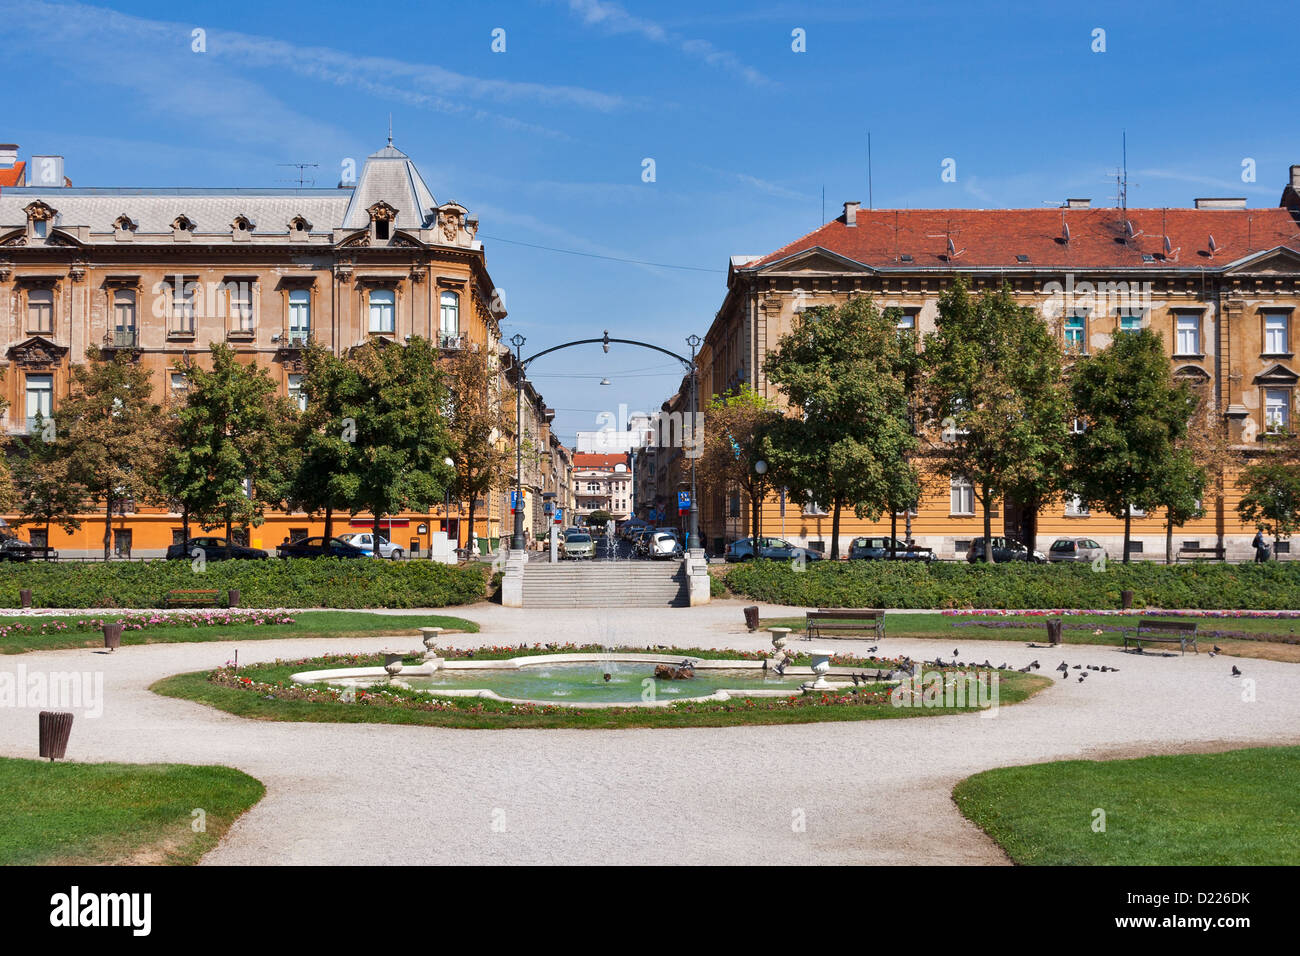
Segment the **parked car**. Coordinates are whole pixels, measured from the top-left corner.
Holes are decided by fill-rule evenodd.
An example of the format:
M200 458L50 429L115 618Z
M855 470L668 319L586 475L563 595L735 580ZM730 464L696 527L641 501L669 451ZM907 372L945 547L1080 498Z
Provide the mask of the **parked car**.
M817 551L797 546L783 539L763 537L758 540L757 556L769 560L789 560L801 556L806 561L815 561L823 559L823 555ZM727 562L736 562L754 560L756 553L752 538L744 538L727 545L724 556Z
M848 552L848 559L886 560L934 561L938 557L932 549L907 544L897 539L888 537L858 537L851 542Z
M654 532L650 529L642 529L635 534L632 539L632 551L634 555L644 556L648 556L648 547L650 539Z
M193 537L183 544L173 544L167 548L166 559L177 560L190 560L194 558L196 550L202 552L205 561L214 561L232 559L265 559L269 556L267 551L229 543L224 537Z
M1099 558L1103 560L1107 557L1106 549L1093 539L1085 538L1062 538L1053 542L1049 549L1048 560L1053 563L1068 562L1077 562L1092 563Z
M336 537L327 540L322 536L302 538L288 544L282 544L277 549L277 554L282 558L317 558L321 557L364 558L368 554L360 548Z
M1014 561L1023 561L1033 563L1045 563L1047 559L1041 552L1031 550L1025 545L1017 540L1003 537L990 537L994 563L1004 563ZM971 563L978 563L985 560L984 540L981 536L971 541L966 560Z
M44 549L38 549L29 543L11 535L2 535L0 539L0 561L19 561L23 562L32 560L38 554L44 554Z
M595 557L596 548L595 543L591 535L586 533L577 533L566 536L561 547L562 557L566 558L577 559L585 558L590 559Z
M683 551L682 546L674 534L661 530L657 530L650 535L647 544L647 556L651 559L664 559L681 558Z
M356 546L371 556L375 555L374 537L372 532L354 532L338 536L339 540ZM378 550L379 556L386 559L399 560L405 555L401 547L392 543L381 534L378 538L379 545Z

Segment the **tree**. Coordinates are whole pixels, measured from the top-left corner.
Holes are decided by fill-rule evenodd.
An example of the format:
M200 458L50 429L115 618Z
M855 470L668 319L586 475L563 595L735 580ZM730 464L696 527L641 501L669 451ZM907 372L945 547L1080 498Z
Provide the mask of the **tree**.
M512 453L502 438L513 430L513 420L507 418L506 408L501 399L500 380L489 364L488 353L474 349L465 349L456 353L448 364L447 375L450 394L449 431L457 450L455 483L458 495L468 500L469 533L471 542L475 536L476 504L478 499L508 486L512 472Z
M302 390L306 399L306 408L298 420L297 466L288 494L291 504L311 514L324 512L324 535L327 540L332 537L334 510L348 510L356 487L349 477L356 466L356 422L362 406L361 380L355 366L313 340L304 351Z
M995 501L1013 496L1032 517L1027 545L1033 549L1038 509L1060 491L1068 447L1068 394L1061 377L1061 351L1046 323L1033 308L1018 305L1007 286L972 297L961 279L940 296L936 330L925 337L924 360L928 370L923 384L924 404L931 420L940 424L939 443L932 442L935 477L959 474L971 482L983 510L985 561L993 561L991 514Z
M224 524L227 538L236 524L245 529L262 525L267 507L280 505L289 497L296 453L291 427L297 411L283 398L264 367L240 363L234 350L224 343L211 344L212 370L193 365L176 367L186 376L186 399L168 430L170 441L164 460L160 483L166 493L181 506L184 534L189 539L189 518L196 518L205 529Z
M1107 513L1124 521L1124 563L1130 562L1131 514L1133 508L1151 509L1160 506L1162 497L1174 500L1175 507L1181 507L1174 495L1161 493L1164 485L1188 487L1191 480L1187 456L1180 458L1179 443L1184 439L1197 402L1189 384L1174 382L1161 336L1145 329L1116 334L1110 345L1090 357L1082 358L1072 369L1071 386L1074 403L1086 426L1075 435L1069 485L1087 506L1098 506Z
M1166 564L1174 564L1173 529L1204 514L1204 497L1209 489L1221 494L1223 478L1229 467L1236 459L1221 420L1205 395L1192 388L1197 404L1183 437L1175 443L1176 449L1167 475L1159 485L1158 505L1166 511Z
M106 352L92 346L86 351L87 362L72 367L70 395L55 413L55 438L66 457L68 481L85 488L90 496L104 503L103 560L108 561L111 554L112 515L116 506L125 501L148 500L155 496L163 428L161 408L153 402L150 370L136 363L126 351Z
M763 442L766 432L781 416L775 406L748 383L742 383L737 390L714 396L704 411L704 427L699 458L696 462L697 479L706 488L740 487L748 497L751 513L751 536L761 534L760 513L763 501L771 491L772 483L770 469L760 474L755 465L764 460Z
M916 472L907 457L917 444L908 420L904 369L912 358L892 319L882 314L867 296L839 306L807 310L764 362L764 371L799 415L781 416L767 429L760 449L770 465L770 475L808 502L826 503L833 509L831 559L839 557L839 531L842 507L850 506L858 517L876 519L892 502L913 500L920 493Z
M1254 525L1273 539L1275 555L1277 542L1292 536L1300 525L1300 444L1294 436L1277 443L1276 450L1265 459L1244 468L1238 477L1237 483L1242 492L1237 509L1243 523Z
M455 478L455 471L443 463L456 449L444 413L449 395L445 375L440 368L437 349L426 339L414 336L406 345L367 343L354 350L351 359L359 377L359 406L356 421L356 454L351 456L346 489L354 513L365 510L373 514L373 533L380 536L382 516L406 510L428 510Z
M50 524L56 524L69 534L82 526L78 516L84 505L86 490L69 478L69 461L56 441L45 441L40 421L25 446L19 448L13 458L12 471L14 487L20 503L19 510L26 523L44 526L48 544Z

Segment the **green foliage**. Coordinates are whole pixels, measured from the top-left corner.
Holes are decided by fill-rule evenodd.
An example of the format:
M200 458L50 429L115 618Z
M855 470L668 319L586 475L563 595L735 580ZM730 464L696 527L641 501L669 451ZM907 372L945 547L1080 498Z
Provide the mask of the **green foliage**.
M38 425L23 447L17 448L10 458L13 481L23 522L49 529L51 524L56 524L69 534L78 529L82 523L78 514L84 506L85 490L70 479L68 469L69 462L56 441L44 441L42 423L38 420Z
M165 594L171 590L192 589L241 590L241 605L253 608L289 607L376 608L439 607L481 601L490 566L479 562L458 566L426 561L395 562L376 559L322 559L248 560L207 562L204 572L195 572L188 561L166 561L95 563L0 563L0 607L20 607L19 589L31 588L35 607L76 608L161 608Z
M757 526L759 505L771 490L771 469L761 474L756 470L757 462L764 460L764 442L767 432L781 417L774 405L745 381L736 390L713 397L705 409L700 454L695 464L700 484L722 493L735 486L743 489L750 503L751 525ZM682 468L689 468L690 458L682 457Z
M1204 488L1205 477L1186 450L1178 451L1198 404L1190 385L1174 382L1161 336L1146 329L1116 334L1109 346L1075 364L1070 380L1075 404L1086 421L1086 428L1073 439L1073 461L1069 476L1070 489L1089 507L1096 507L1125 522L1124 561L1129 562L1130 507L1152 509L1164 504L1185 513L1192 507L1187 495L1197 487Z
M806 310L793 331L783 337L764 363L764 371L801 416L779 418L767 428L760 453L768 460L772 479L791 489L797 497L833 508L832 557L837 557L841 507L850 506L858 517L876 518L894 502L915 500L919 495L919 481L907 457L917 445L908 420L907 372L914 360L912 341L898 335L895 318L882 314L867 296L838 307Z
M1295 439L1291 439L1273 455L1244 469L1238 477L1238 484L1244 493L1236 507L1243 523L1260 528L1276 541L1288 538L1295 533L1300 522L1300 458Z
M942 429L934 463L945 486L951 473L969 478L984 509L986 538L990 533L991 504L1003 496L1012 495L1034 510L1060 492L1068 446L1068 401L1061 375L1061 352L1048 327L1034 309L1018 305L1007 286L972 297L961 280L941 295L935 332L926 336L924 358L928 369L923 390L928 414Z
M1093 571L1089 565L970 564L953 562L920 563L866 561L809 563L805 571L795 571L787 562L757 561L736 565L727 572L727 588L756 601L805 607L932 608L964 607L1016 609L1062 608L1073 609L1119 609L1122 590L1133 590L1135 608L1242 609L1280 610L1300 607L1300 563L1164 565L1142 562L1127 565L1109 564L1105 571Z

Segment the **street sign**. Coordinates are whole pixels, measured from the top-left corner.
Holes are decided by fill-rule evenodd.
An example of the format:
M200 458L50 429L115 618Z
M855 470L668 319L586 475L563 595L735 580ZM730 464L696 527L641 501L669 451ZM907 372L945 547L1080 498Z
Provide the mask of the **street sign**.
M678 512L689 511L691 507L691 500L690 493L685 491L681 492L678 492Z
M563 523L563 508L556 508L554 512L553 523L558 525Z

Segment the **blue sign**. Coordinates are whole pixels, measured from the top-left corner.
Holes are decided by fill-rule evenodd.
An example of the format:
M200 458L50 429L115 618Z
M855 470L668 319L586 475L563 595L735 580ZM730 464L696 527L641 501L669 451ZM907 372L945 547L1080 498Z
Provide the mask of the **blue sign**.
M511 504L510 506L512 513L516 511L520 508L519 499L519 491L511 491Z
M686 511L691 509L691 501L690 492L678 492L678 511Z
M554 516L553 521L556 524L563 524L563 508L556 508L554 512Z

